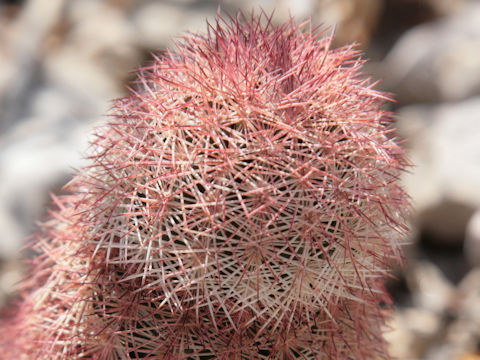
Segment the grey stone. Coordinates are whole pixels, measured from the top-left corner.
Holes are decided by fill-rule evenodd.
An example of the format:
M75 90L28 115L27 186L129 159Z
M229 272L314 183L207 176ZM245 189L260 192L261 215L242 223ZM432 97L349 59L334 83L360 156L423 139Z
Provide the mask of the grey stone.
M395 45L385 60L383 67L385 79L384 86L397 94L397 98L400 102L407 103L451 101L461 100L480 93L480 25L480 2L470 2L457 11L435 22L418 26L408 31Z
M417 308L427 310L435 314L442 314L449 308L454 298L455 291L454 287L434 264L426 261L422 261L417 263L409 269L410 272L408 276L409 286L413 294L412 298L414 306Z
M404 176L404 184L411 196L415 207L415 217L417 224L425 226L447 242L451 239L462 242L465 235L465 227L474 209L480 207L480 193L477 188L480 183L480 142L477 137L480 132L480 96L457 103L448 103L434 106L420 105L414 105L402 108L399 112L396 126L401 137L406 138L410 157L415 166L412 171Z
M470 265L480 267L480 209L478 209L470 219L467 226L466 233L465 243L464 244L465 256ZM479 285L480 288L480 282Z

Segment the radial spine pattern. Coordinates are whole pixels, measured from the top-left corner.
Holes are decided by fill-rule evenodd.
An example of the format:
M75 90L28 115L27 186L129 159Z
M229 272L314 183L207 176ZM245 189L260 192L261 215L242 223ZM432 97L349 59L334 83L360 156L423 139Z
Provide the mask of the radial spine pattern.
M24 299L6 332L12 335L1 351L19 359L388 359L382 335L388 299L381 284L391 266L403 260L399 241L406 231L407 196L398 183L399 174L409 165L391 133L388 115L379 109L386 97L358 72L363 62L353 46L330 50L331 38L305 24L272 25L268 16L239 17L235 19L218 19L205 35L187 35L177 42L176 48L138 71L137 84L129 96L117 101L109 124L97 132L91 148L90 164L67 186L71 194L55 199L57 208L33 245L43 254L34 261L34 275L24 285Z

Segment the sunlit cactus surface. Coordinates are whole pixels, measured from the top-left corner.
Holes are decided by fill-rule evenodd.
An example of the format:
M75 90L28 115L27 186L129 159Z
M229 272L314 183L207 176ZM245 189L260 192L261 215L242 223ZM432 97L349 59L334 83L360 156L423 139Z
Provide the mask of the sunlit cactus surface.
M89 166L80 171L67 187L70 194L55 198L55 209L31 244L41 253L33 262L32 275L22 284L22 297L16 315L2 328L2 356L11 359L384 359L388 357L382 333L388 311L388 300L382 284L390 268L402 260L400 244L405 231L408 198L399 184L399 176L408 164L391 131L389 115L380 109L387 96L373 89L372 82L359 72L363 61L353 46L331 49L332 38L308 24L274 26L266 15L248 17L240 15L236 18L218 19L204 34L189 34L178 40L175 48L138 70L138 78L129 96L115 102L109 124L97 130L89 152Z

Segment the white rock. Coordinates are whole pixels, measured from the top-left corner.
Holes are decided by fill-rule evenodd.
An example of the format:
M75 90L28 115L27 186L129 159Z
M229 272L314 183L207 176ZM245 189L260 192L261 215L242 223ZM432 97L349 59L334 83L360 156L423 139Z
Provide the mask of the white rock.
M391 320L389 321L388 325L390 329L386 329L385 338L390 344L389 349L390 355L395 358L402 359L417 359L421 358L425 350L429 345L442 325L440 315L426 309L412 308L396 309Z
M476 267L471 270L462 280L458 286L458 290L461 304L459 312L460 313L460 317L470 322L475 324L476 333L480 340L480 267Z
M455 12L450 16L443 18L435 22L418 26L409 31L398 41L385 60L385 80L384 85L398 95L398 99L403 103L419 102L455 101L480 93L480 25L480 2L471 2L460 11Z
M414 305L420 309L427 310L434 314L440 314L448 309L454 297L454 287L445 277L437 267L431 263L424 261L412 266L412 267L408 276L409 286L411 288Z
M416 338L414 332L410 329L402 311L397 308L392 317L388 323L388 329L385 329L384 336L389 345L389 354L395 358L402 359L411 359L416 358L418 354L415 345Z
M22 240L26 232L22 228L17 216L14 216L11 208L6 204L6 200L1 192L0 197L2 200L0 204L0 229L2 229L0 237L0 258L1 260L18 258Z
M67 15L72 24L68 36L68 40L63 45L64 48L74 48L78 56L85 60L94 62L102 67L105 72L109 73L112 70L108 67L123 65L116 63L125 59L133 58L137 60L137 50L135 49L139 41L136 37L135 29L130 20L127 14L103 1L93 0L76 0L68 3L67 11ZM123 66L119 71L128 71L132 69L125 69Z
M465 240L464 244L465 256L467 260L471 266L476 266L480 267L480 209L475 212L475 213L470 219L467 227ZM480 289L480 284L478 284L478 285Z
M9 261L0 267L0 307L4 307L10 299L8 298L17 291L17 284L21 281L25 274L22 273L23 270L21 264L17 261Z
M47 87L35 93L31 101L33 111L36 115L26 119L19 119L16 125L0 137L0 196L2 200L0 204L0 222L10 224L2 228L0 235L0 258L16 257L23 240L34 228L34 221L45 215L45 208L49 200L49 191L57 190L68 181L73 167L80 167L83 163L80 156L86 148L93 121L85 118L80 105L73 99L59 89Z
M451 359L460 360L476 360L474 359L467 359L461 358L462 352L457 349L450 344L435 344L428 350L422 359L427 360L453 360Z
M409 156L415 167L403 177L404 184L413 201L415 212L413 220L439 243L447 245L461 245L465 237L465 229L474 209L480 207L480 192L477 187L480 182L480 142L477 137L480 132L480 97L457 103L448 103L434 106L420 105L412 105L399 110L396 126L400 135L407 140Z
M409 308L404 311L403 316L405 317L405 321L409 329L417 335L417 336L430 337L434 336L439 329L441 325L441 320L439 315L429 310L414 308Z
M480 340L480 268L475 268L468 273L460 283L457 288L455 306L451 309L454 313L454 320L445 331L445 336L442 342L442 347L437 351L431 353L427 359L435 360L439 359L443 360L456 359L477 359L473 356L478 350L478 344ZM447 353L451 357L444 357L434 356ZM466 356L468 352L472 356Z
M103 103L109 99L120 95L122 83L132 69L140 65L140 55L139 42L135 28L130 21L129 14L104 1L94 0L74 0L69 2L65 10L65 19L70 25L60 46L45 59L46 75L50 81L75 88L75 91L91 94L102 98Z
M30 0L15 24L10 37L13 57L0 57L12 74L6 78L0 69L0 80L4 78L0 93L0 99L9 104L9 114L13 124L0 135L0 223L5 224L0 235L0 258L13 257L21 244L21 240L34 229L33 222L45 215L46 205L49 201L49 192L57 190L68 180L73 168L82 165L81 155L86 146L92 124L96 120L102 118L110 106L111 99L122 95L121 80L137 64L139 51L135 44L135 31L125 14L103 1L87 0L54 0L49 2ZM64 29L53 48L46 47L42 41L52 36L53 29L61 20L72 26ZM20 76L17 82L11 77Z
M28 101L28 91L35 86L38 69L38 65L45 39L56 23L64 4L64 0L54 0L45 2L41 0L30 0L23 6L20 14L12 24L4 41L2 52L0 56L0 106L2 110L0 121L0 130L6 131L10 125L14 123Z
M172 40L186 31L193 32L199 31L206 32L206 20L212 22L216 14L217 9L215 6L195 8L188 8L174 2L169 3L157 2L149 2L137 10L132 17L133 25L136 29L141 45L146 48L153 49L163 48L168 45L172 45Z
M480 206L480 192L477 187L480 182L480 142L478 138L480 131L480 96L458 103L444 104L436 106L414 105L403 108L398 112L398 120L396 125L401 136L407 139L407 145L410 149L409 155L415 166L411 173L404 176L404 182L418 211L432 206L447 199L457 203L476 208Z

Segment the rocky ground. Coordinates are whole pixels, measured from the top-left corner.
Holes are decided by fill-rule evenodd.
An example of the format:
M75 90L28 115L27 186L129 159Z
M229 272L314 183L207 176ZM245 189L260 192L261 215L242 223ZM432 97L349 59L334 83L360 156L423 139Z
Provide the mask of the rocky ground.
M372 60L365 69L374 76L385 79L379 87L396 94L397 103L393 104L399 136L408 140L406 144L415 167L404 179L405 186L411 194L415 208L412 218L412 243L407 249L408 263L389 284L395 303L395 313L388 336L392 353L400 359L463 360L480 360L480 177L480 2L473 0L224 0L48 0L5 1L0 1L0 228L0 305L5 304L13 294L13 285L21 276L20 250L22 239L35 230L34 219L41 219L45 214L50 192L59 193L75 168L83 165L82 155L86 150L90 129L104 120L112 99L126 94L125 87L132 79L131 70L149 60L151 52L169 46L173 38L185 30L196 31L205 28L205 20L214 18L220 2L222 11L233 12L240 7L245 10L261 6L268 14L275 8L275 21L285 21L290 14L299 19L311 17L314 24L336 25L336 45L357 41Z

